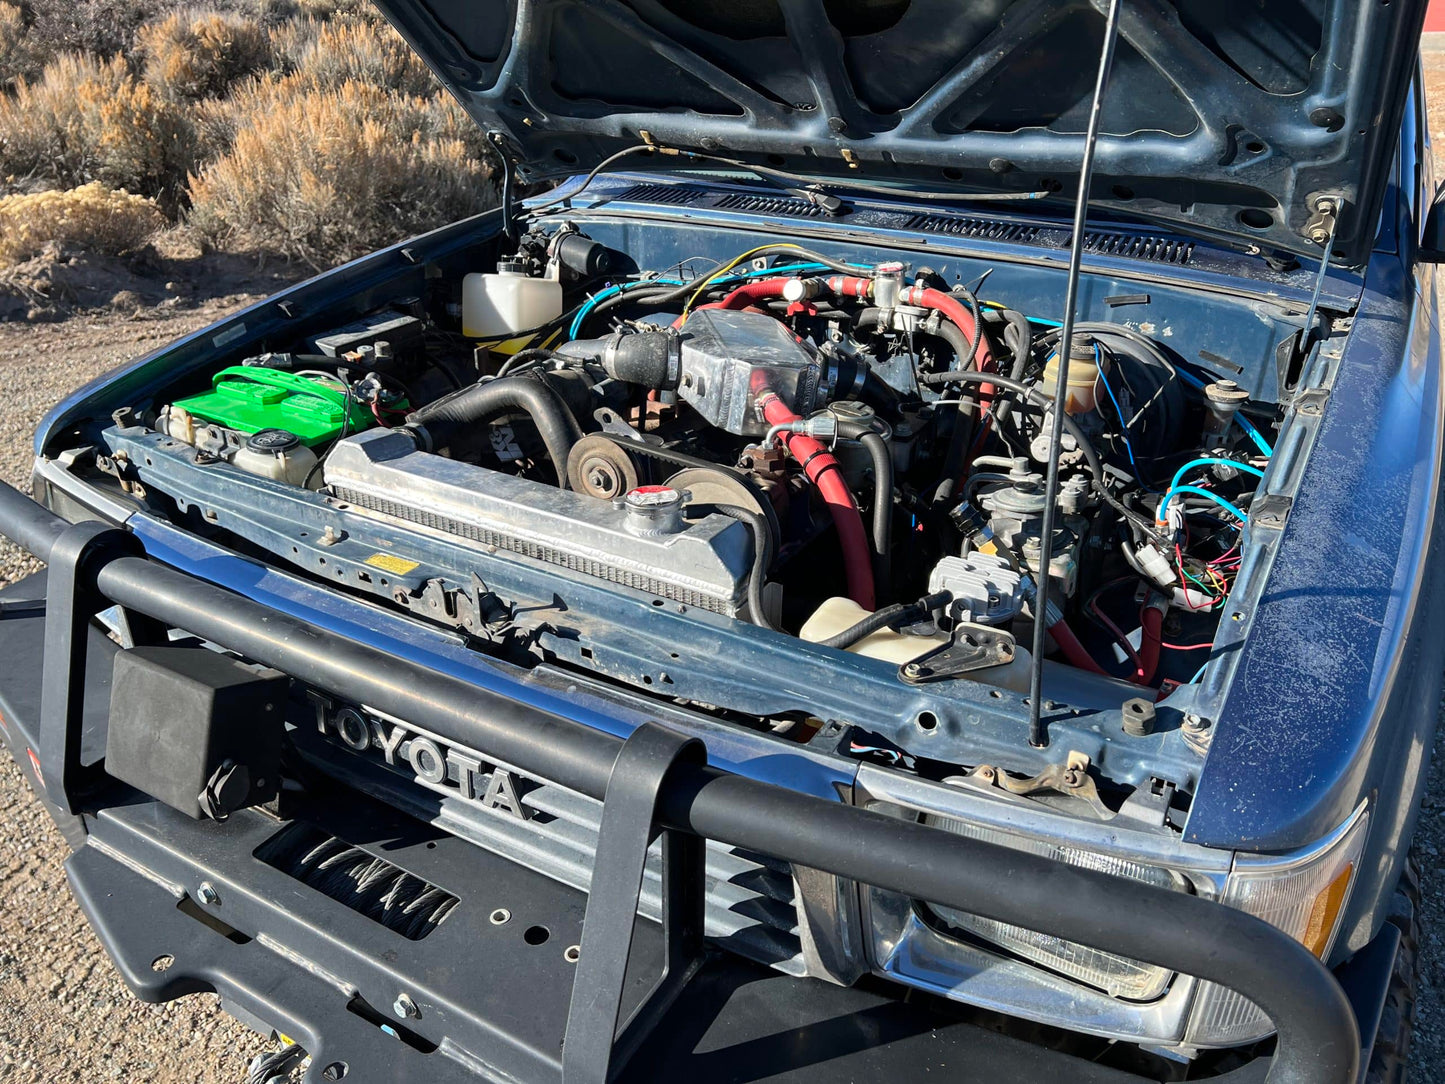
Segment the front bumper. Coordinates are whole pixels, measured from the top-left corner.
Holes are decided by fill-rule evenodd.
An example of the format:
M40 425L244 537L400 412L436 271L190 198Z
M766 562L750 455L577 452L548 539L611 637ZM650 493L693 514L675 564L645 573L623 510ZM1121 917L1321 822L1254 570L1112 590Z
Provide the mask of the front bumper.
M1229 984L1268 1008L1280 1030L1279 1052L1230 1074L1230 1079L1353 1080L1359 1058L1356 1017L1337 982L1296 943L1248 916L1191 897L1143 891L1136 885L746 780L701 765L681 746L658 768L658 730L642 728L626 741L493 700L403 659L379 659L357 646L152 562L88 524L70 529L12 491L0 491L0 529L53 562L55 622L21 606L0 622L0 649L47 643L44 705L33 694L37 666L11 665L0 687L10 744L58 817L90 832L68 864L73 887L133 990L155 1001L213 989L243 1017L299 1038L315 1056L312 1078L338 1062L365 1068L364 1079L600 1080L624 1061L637 1079L671 1079L683 1073L739 1079L915 1079L938 1071L1031 1081L1057 1071L1083 1081L1138 1079L988 1031L960 1009L883 986L848 989L787 977L715 952L687 952L688 840L715 838L964 910L998 915ZM603 835L614 861L599 860L590 897L343 790L305 799L285 812L445 887L459 898L455 917L422 942L406 942L257 859L257 849L282 823L259 811L244 811L222 824L189 820L104 778L95 764L112 645L87 632L89 615L112 602L233 649L323 689L362 700L605 801ZM633 856L660 829L676 847L678 873L664 896L678 906L664 928L636 916L638 883L625 875ZM612 1044L614 1026L640 1004L647 1010ZM654 744L648 757L629 752L640 735ZM665 959L663 998L648 992ZM403 994L416 1013L391 1011ZM593 945L574 963L566 948Z

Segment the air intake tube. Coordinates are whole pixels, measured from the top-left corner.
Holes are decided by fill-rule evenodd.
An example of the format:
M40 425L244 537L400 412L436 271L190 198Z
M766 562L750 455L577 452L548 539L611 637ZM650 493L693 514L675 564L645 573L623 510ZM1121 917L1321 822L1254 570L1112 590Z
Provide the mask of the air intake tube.
M518 375L473 385L422 407L408 415L407 426L416 436L420 446L429 450L448 449L460 434L491 418L509 412L526 413L537 428L557 476L559 488L568 489L566 465L570 449L582 436L578 423L557 392L544 382L529 375Z

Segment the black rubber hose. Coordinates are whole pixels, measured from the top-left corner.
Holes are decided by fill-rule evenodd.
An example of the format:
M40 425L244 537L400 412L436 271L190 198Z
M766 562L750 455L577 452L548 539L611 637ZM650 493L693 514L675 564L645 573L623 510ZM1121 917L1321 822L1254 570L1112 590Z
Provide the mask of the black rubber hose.
M1032 326L1025 315L1015 310L1005 309L999 313L1006 322L1004 339L1011 352L1011 362L1008 374L1013 380L1021 381L1032 353L1033 337ZM995 406L994 413L997 423L1002 424L1007 418L1012 405L1006 401L1002 401Z
M1147 537L1158 537L1158 533L1152 521L1124 505L1108 489L1100 460L1092 444L1066 413L1063 418L1064 429L1074 438L1089 467L1096 491L1103 500L1118 511ZM963 372L952 371L921 378L921 382L929 384L963 383L989 384L1006 389L1046 408L1052 405L1052 400L1041 391L1016 380L993 373Z
M512 375L519 370L531 367L539 363L562 359L563 356L551 350L543 348L528 348L519 351L507 359L498 370L497 378Z
M745 525L751 530L754 551L752 565L746 590L749 613L752 623L772 631L780 631L768 620L763 606L762 591L770 564L770 551L772 547L771 530L764 517L750 510L731 505L715 505L716 511Z
M894 475L892 453L888 441L867 422L840 418L838 422L838 434L840 438L858 443L869 452L874 472L874 496L872 512L872 532L875 555L875 586L887 587L891 579L891 537Z
M522 376L512 376L474 385L433 402L409 415L406 424L423 433L427 444L434 448L448 447L459 432L506 411L519 411L528 415L538 430L558 478L559 488L568 489L566 466L571 448L582 436L579 426L559 395L544 382Z
M824 640L815 642L821 646L844 650L883 628L920 620L937 608L947 604L952 598L952 593L941 591L909 603L897 603L875 611L852 626Z
M1044 393L1017 380L994 373L981 373L973 371L951 371L943 373L931 374L920 377L920 383L931 385L954 383L988 384L1008 390L1046 408L1052 405L1052 400ZM1077 443L1088 465L1096 484L1102 488L1104 484L1104 475L1102 465L1092 444L1070 417L1066 413L1063 418L1064 428Z

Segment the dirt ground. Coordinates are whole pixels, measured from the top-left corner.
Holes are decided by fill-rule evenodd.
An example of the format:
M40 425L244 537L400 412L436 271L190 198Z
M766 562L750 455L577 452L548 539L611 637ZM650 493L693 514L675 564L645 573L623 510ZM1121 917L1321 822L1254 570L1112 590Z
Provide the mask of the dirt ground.
M8 757L0 755L0 807L7 819L0 837L0 1081L53 1083L110 1081L240 1083L252 1058L267 1048L266 1040L225 1016L214 996L195 996L163 1006L145 1005L131 997L71 898L62 868L67 848ZM199 273L161 261L138 286L116 279L114 267L30 267L17 283L0 282L0 477L13 484L28 485L31 435L44 412L69 390L135 356L145 353L272 291L287 272L249 276L232 265L220 277L236 289L224 295L198 301L185 282L216 281L215 268ZM1422 957L1423 980L1410 1078L1422 1081L1445 1079L1445 871L1440 870L1445 835L1445 732L1442 727L1417 843L1424 870L1426 935ZM1426 80L1433 130L1445 133L1445 47L1426 49ZM0 543L0 583L10 582L37 567L7 543ZM96 290L113 299L107 307L63 318L70 303L91 301ZM5 322L5 317L29 313L30 320Z

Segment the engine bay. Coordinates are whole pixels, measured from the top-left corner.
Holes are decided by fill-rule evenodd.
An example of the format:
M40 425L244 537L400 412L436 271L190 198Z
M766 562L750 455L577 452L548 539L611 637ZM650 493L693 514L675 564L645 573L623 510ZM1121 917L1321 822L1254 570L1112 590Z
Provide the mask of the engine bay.
M567 220L545 219L482 271L427 273L426 290L177 382L172 392L116 415L96 465L176 522L460 631L479 649L519 664L575 667L642 692L809 741L827 721L795 688L759 690L767 659L791 640L811 659L854 658L841 672L917 693L899 711L916 739L950 718L926 698L982 689L1015 704L1028 693L1039 578L1049 577L1046 667L1049 695L1086 719L1105 712L1116 741L1153 733L1157 705L1201 679L1249 547L1249 514L1278 437L1278 406L1251 393L1244 365L1126 322L1079 322L1070 359L1058 357L1058 322L1011 298L987 266L969 281L883 249L872 262L783 240L660 266ZM1055 530L1042 538L1052 404L1059 380L1066 384ZM908 764L919 750L903 731L866 727L846 741L888 764ZM749 670L758 683L688 669L709 651ZM1182 727L1170 756L1203 752ZM694 644L676 620L710 623ZM952 748L947 763L982 763ZM1148 775L1134 760L1121 773Z

